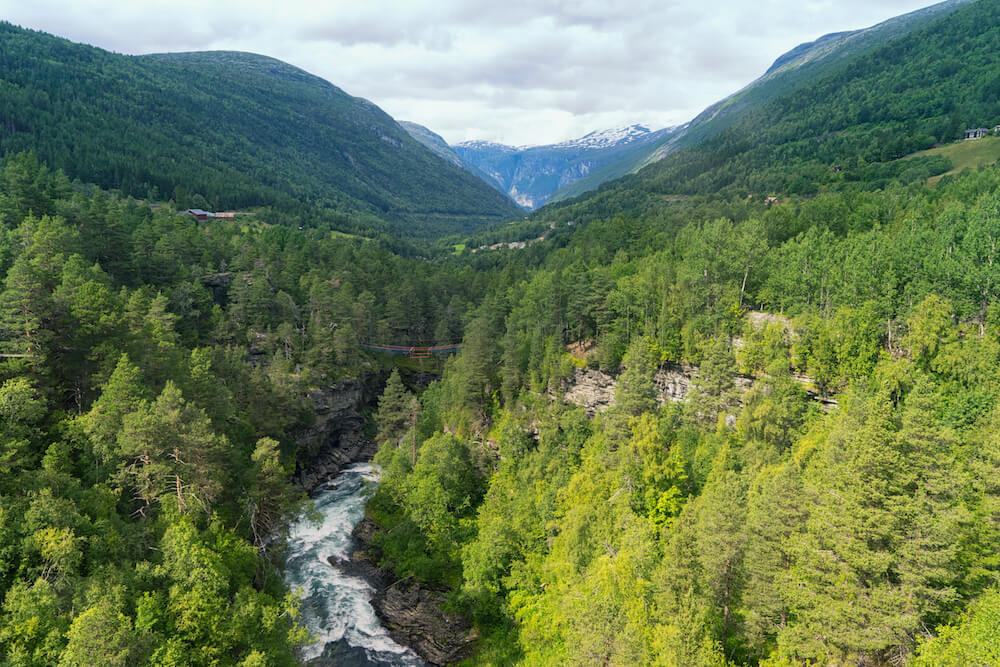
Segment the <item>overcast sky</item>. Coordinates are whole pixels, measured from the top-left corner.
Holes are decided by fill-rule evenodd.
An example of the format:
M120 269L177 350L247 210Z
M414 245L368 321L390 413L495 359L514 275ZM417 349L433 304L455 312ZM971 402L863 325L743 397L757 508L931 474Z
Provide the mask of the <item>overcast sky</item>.
M712 3L695 0L583 0L560 2L553 0L284 0L280 2L213 0L0 0L0 19L127 54L173 51L232 49L271 55L325 78L351 94L371 100L397 119L423 123L452 143L470 139L488 139L516 145L553 143L601 129L641 122L656 128L686 122L707 106L744 86L761 74L786 50L830 32L857 29L932 4L931 0L717 0Z

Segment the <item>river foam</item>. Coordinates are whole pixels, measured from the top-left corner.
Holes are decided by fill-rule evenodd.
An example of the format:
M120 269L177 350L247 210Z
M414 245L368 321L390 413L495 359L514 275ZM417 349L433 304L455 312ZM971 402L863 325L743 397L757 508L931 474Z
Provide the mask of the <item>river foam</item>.
M348 559L353 546L351 534L354 527L363 517L368 488L378 480L374 470L369 464L355 464L345 469L313 496L314 505L321 518L318 524L303 516L292 526L286 559L285 582L294 589L301 589L303 621L319 640L302 650L302 660L311 665L376 665L415 666L425 664L413 651L396 643L381 624L369 602L376 591L367 581L330 565L328 558L332 556L339 561Z

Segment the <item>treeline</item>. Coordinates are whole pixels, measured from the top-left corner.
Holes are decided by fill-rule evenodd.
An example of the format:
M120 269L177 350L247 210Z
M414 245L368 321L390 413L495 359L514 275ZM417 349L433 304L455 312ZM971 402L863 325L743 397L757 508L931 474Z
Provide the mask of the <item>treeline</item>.
M295 647L310 639L297 622L297 602L281 582L282 535L306 499L287 482L301 453L295 437L313 421L309 390L358 373L374 363L360 355L359 341L428 344L460 341L469 305L483 299L489 278L447 261L442 264L396 255L380 241L272 224L257 216L206 222L74 184L26 153L4 160L0 179L0 427L0 662L21 665L138 664L296 664Z
M1000 528L996 423L1000 408L1000 331L994 239L1000 237L1000 171L989 169L943 180L936 189L897 182L881 191L831 191L770 206L743 198L695 197L650 210L643 216L592 221L542 257L527 251L507 261L536 265L529 278L483 301L467 325L463 350L417 404L400 388L384 397L379 416L383 481L369 511L387 530L379 537L386 562L400 573L453 585L455 603L476 620L485 635L477 661L537 664L899 664L990 664L1000 655L992 612L998 599L995 542ZM560 397L582 362L617 374L616 406L592 421ZM693 363L700 370L684 403L659 405L653 376L664 361ZM585 363L568 357L566 345L579 340L595 344ZM839 408L826 415L805 388L837 398ZM756 378L746 394L733 381L738 373ZM752 309L784 317L747 317Z

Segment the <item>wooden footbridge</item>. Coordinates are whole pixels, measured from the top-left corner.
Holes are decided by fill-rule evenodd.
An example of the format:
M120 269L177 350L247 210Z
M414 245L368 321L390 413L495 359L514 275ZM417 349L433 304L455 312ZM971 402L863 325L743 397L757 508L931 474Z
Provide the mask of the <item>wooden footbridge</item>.
M433 346L409 346L366 344L361 344L360 347L365 350L396 355L405 355L412 359L425 359L437 355L444 355L453 354L459 351L461 347L460 344Z

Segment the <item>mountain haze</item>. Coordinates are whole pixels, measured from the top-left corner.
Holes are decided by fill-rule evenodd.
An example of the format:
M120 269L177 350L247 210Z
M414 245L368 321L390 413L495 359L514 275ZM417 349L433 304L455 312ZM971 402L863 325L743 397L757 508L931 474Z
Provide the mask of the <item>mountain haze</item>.
M408 121L398 121L400 126L404 129L415 139L437 155L459 167L465 168L465 164L456 154L442 137L423 125Z
M425 126L409 121L399 121L400 126L404 128L412 137L436 154L451 163L467 171L497 190L506 194L498 183L474 165L464 161L442 137Z

